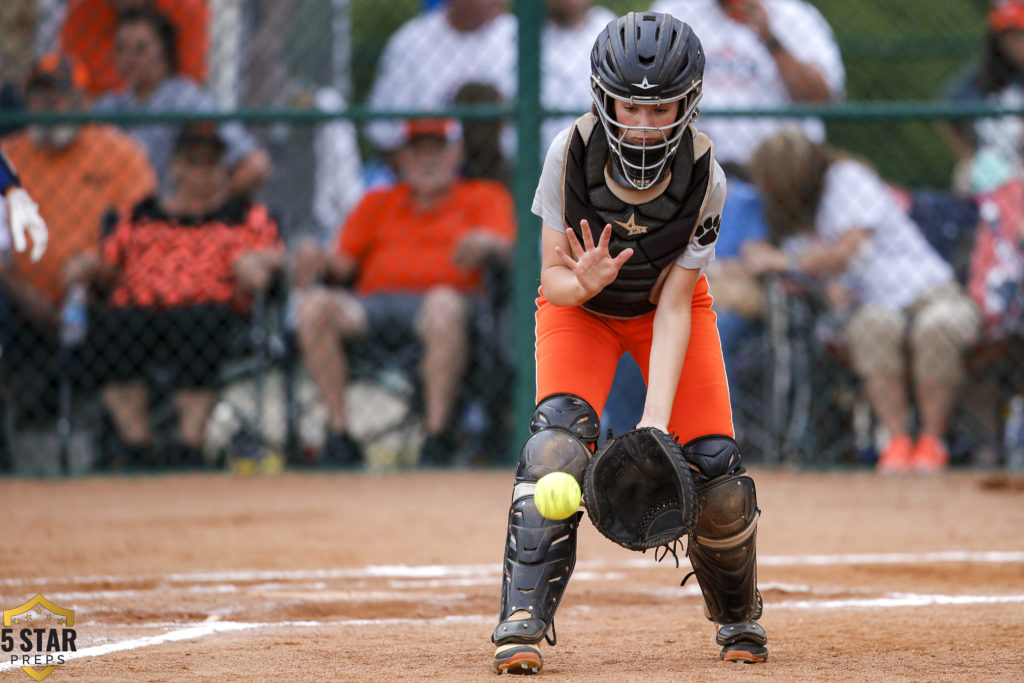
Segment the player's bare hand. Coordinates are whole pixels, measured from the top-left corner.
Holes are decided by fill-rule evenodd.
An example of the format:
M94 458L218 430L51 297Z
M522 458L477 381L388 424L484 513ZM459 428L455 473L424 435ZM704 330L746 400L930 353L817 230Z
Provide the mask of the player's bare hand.
M589 297L594 296L615 279L620 269L634 253L632 248L625 249L613 258L609 251L610 238L612 229L610 224L606 224L596 246L587 220L582 220L579 231L582 235L582 244L576 236L576 231L572 229L567 230L566 234L572 254L568 254L560 247L555 248L556 253L568 269L573 272L585 294Z

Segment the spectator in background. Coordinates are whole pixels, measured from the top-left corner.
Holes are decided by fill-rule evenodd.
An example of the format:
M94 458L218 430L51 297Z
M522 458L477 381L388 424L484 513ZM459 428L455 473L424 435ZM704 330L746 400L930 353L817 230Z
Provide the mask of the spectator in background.
M388 40L368 102L377 109L415 109L430 111L454 105L488 104L497 105L513 101L517 91L517 19L506 11L507 0L450 0L433 6L405 24ZM592 0L546 0L547 14L542 32L541 97L546 108L587 111L591 104L588 82L590 50L595 36L615 15L605 7L592 5ZM505 180L508 174L508 157L514 152L514 131L493 120L464 121L467 161L466 176ZM375 121L367 125L367 135L385 155L396 145L398 126L394 121ZM544 152L556 133L570 123L576 117L545 120L542 130L541 148Z
M99 113L122 112L212 112L217 108L214 99L189 78L178 74L178 61L176 28L164 15L146 9L127 10L120 15L116 38L119 69L129 85L124 92L106 94L96 102L95 111ZM270 175L271 165L269 156L239 122L221 123L219 133L228 146L225 162L230 170L229 189L231 194L251 192L263 184ZM133 124L126 127L146 148L152 163L158 174L162 191L170 192L170 168L175 139L182 127L168 124Z
M299 125L274 126L267 137L267 148L274 161L275 171L261 190L261 197L278 212L288 244L294 244L304 236L313 235L322 240L333 233L355 206L364 193L365 185L362 173L362 163L355 125L350 120L338 119L323 122L314 126ZM336 88L324 87L295 97L288 105L302 109L312 108L326 112L343 111L348 106Z
M200 84L205 83L207 72L209 9L206 0L69 0L66 17L60 33L60 50L78 60L86 67L90 77L89 95L96 96L111 92L119 92L129 87L130 83L120 68L116 45L116 36L120 25L119 15L127 11L146 9L162 13L175 29L175 53L181 57L174 75L182 75Z
M50 375L58 347L59 312L64 294L64 272L73 253L98 251L104 216L109 210L125 209L156 189L156 177L143 149L129 136L111 126L99 124L42 126L34 124L4 140L2 149L19 172L21 185L35 200L50 232L49 247L38 260L28 253L16 254L0 267L3 295L10 303L5 312L13 318L0 323L5 361L16 367L32 368L32 379L51 381ZM65 57L50 53L36 61L28 74L25 91L30 112L72 112L86 110L85 93L88 77L83 67Z
M606 7L593 5L592 0L546 0L547 15L542 31L541 100L545 108L575 111L575 116L547 119L542 123L541 148L545 153L558 132L571 125L576 117L588 111L592 104L589 80L590 68L590 55L594 39L616 15Z
M655 0L651 11L666 12L687 22L701 38L707 61L702 108L712 110L770 108L802 103L825 103L839 99L843 93L845 78L840 52L831 28L816 8L804 0ZM724 117L703 120L700 129L716 141L716 157L731 178L746 175L743 167L755 147L765 138L782 128L794 125L792 120L772 118ZM798 123L812 141L821 142L825 139L825 128L821 119L807 118Z
M33 48L37 17L36 0L8 0L0 4L0 36L4 36L0 43L0 112L24 110L22 85L35 53ZM20 126L0 126L0 137L15 131Z
M800 272L816 276L838 276L855 298L855 307L845 329L846 344L875 415L891 436L878 461L879 472L889 473L909 471L936 472L947 467L949 456L943 441L954 398L965 377L964 352L977 340L979 313L954 279L953 270L930 246L915 223L896 204L885 184L868 165L813 141L797 130L788 128L768 138L755 150L750 165L753 180L764 199L766 219L775 245L751 242L743 248L744 261L752 273ZM911 438L910 407L906 398L904 340L909 340L912 367L909 376L917 402L919 430L916 442Z
M974 63L947 88L946 99L955 103L976 103L981 102L1013 108L1024 106L1024 0L999 0L993 2L988 14L984 48L980 61ZM1024 125L1017 115L996 118L966 119L945 123L943 127L950 145L960 161L954 171L953 188L961 194L988 192L1003 184L1020 171Z
M556 133L572 124L577 116L589 110L592 102L589 86L590 53L594 38L616 15L603 6L593 6L591 0L546 0L546 16L542 32L541 99L547 109L576 111L572 116L546 119L542 124L541 151L545 153ZM463 121L467 158L464 174L471 178L486 178L508 183L511 179L511 169L502 150L501 121L483 119ZM495 85L473 81L461 86L454 97L454 104L478 104L501 105L504 96Z
M370 108L431 111L450 106L460 88L468 82L492 85L506 102L515 98L516 78L516 20L506 9L507 0L449 0L445 4L425 12L403 24L388 40L378 66L377 74L367 102ZM403 142L400 122L376 119L366 126L366 134L384 155L393 151Z
M250 16L242 42L246 49L244 103L248 107L264 107L343 112L349 106L342 92L345 85L332 66L335 50L349 50L349 43L332 40L332 19L350 11L319 0L257 0L246 4L245 9ZM362 163L355 124L351 120L331 119L314 125L296 124L281 121L258 130L258 135L273 160L275 171L261 189L260 197L274 209L287 242L291 246L304 236L314 235L323 241L335 232L364 193Z
M70 283L98 283L111 288L107 309L100 314L92 331L103 396L125 450L121 464L153 463L154 436L150 427L144 369L153 362L167 369L174 382L180 442L166 454L166 464L192 466L202 464L201 450L206 422L216 399L217 370L228 354L230 339L242 326L249 308L251 292L267 289L283 258L277 227L267 208L231 192L227 142L214 124L198 123L185 126L175 144L171 170L172 191L144 199L125 215L103 244L102 259L92 254L79 255L68 268Z
M345 401L347 353L343 342L356 341L378 349L418 343L424 394L426 439L420 458L422 464L439 465L449 463L453 454L451 435L454 405L466 365L473 297L482 291L480 272L488 259L509 257L515 236L513 201L507 190L495 181L458 179L462 157L461 131L458 122L443 119L407 120L402 127L404 141L395 154L400 180L394 187L369 191L341 228L333 254L308 241L296 251L293 266L293 285L299 289L298 334L301 353L328 410L328 433L323 460L333 465L359 465L361 455L359 446L346 432L350 417ZM314 283L322 277L329 284L354 280L353 290L323 287Z

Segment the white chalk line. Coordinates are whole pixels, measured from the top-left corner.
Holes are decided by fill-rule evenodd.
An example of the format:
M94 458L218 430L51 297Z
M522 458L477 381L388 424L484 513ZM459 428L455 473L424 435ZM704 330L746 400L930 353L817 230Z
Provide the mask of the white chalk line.
M358 619L324 622L319 621L251 622L210 621L188 625L159 635L136 638L83 648L74 653L66 653L66 661L101 656L121 651L138 649L173 642L199 639L220 633L259 629L288 628L340 628L357 627L430 626L460 624L491 624L495 618L493 614L481 615L464 615L425 619L404 618ZM859 598L836 600L797 600L766 604L770 610L818 610L896 608L938 606L965 606L981 604L995 604L1024 603L1024 595L989 596L985 595L932 595L899 593L877 598ZM0 671L21 667L18 663L0 662ZM585 612L593 612L589 607Z
M363 567L307 570L231 570L139 575L93 575L89 576L1 579L0 585L13 587L64 584L85 585L99 583L222 583L268 581L295 581L387 578L394 579L447 581L461 578L468 581L500 574L500 564L477 565L368 565ZM918 553L891 553L772 556L759 556L758 564L763 567L835 566L843 565L963 563L1024 563L1024 551L958 551L954 550ZM655 563L651 555L641 558L613 561L582 561L577 564L578 570L595 572L631 569L647 569L666 565ZM689 564L684 558L680 558L680 567Z
M11 586L67 584L82 586L97 583L159 583L151 589L80 591L51 594L52 599L109 599L129 597L166 588L168 583L211 583L220 585L190 586L186 590L191 593L229 593L239 590L232 582L270 582L315 581L309 589L324 589L323 581L334 579L389 579L391 587L400 590L478 585L491 582L500 572L500 565L371 565L358 568L303 570L230 570L134 576L107 575L63 578L3 579L0 585ZM491 623L494 615L450 616L437 619L394 618L327 621L269 622L210 621L174 628L166 633L91 646L68 654L68 660L93 657L172 642L198 639L225 632L284 627L351 627L418 626L459 623ZM923 553L895 553L777 556L762 556L758 561L761 566L786 567L847 565L949 563L1024 563L1024 551L939 551ZM768 603L771 609L802 610L863 609L1024 603L1024 595L935 595L898 593L875 597L856 597L792 600ZM606 580L617 577L613 570L649 569L661 566L644 557L610 562L580 561L574 581ZM764 584L762 588L790 592L817 592L809 586L774 585ZM266 583L247 587L248 590L296 590L296 586ZM677 597L697 595L697 590L673 589ZM0 662L0 671L18 667L18 663ZM364 591L369 598L374 591Z

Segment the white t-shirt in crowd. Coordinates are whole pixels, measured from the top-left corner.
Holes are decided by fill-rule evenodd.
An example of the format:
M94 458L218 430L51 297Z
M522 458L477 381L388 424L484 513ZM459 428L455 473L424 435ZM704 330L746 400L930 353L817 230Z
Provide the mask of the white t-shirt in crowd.
M592 101L590 85L590 56L597 36L616 16L609 8L594 5L589 11L585 20L580 26L570 29L563 29L549 19L545 23L542 34L541 91L541 100L545 108L557 110L573 110L577 113L573 116L546 119L542 126L541 136L542 150L546 150L559 131L571 125L576 118L590 109Z
M449 107L458 89L469 81L492 84L509 103L515 99L517 50L516 42L517 26L516 18L508 12L500 15L476 31L458 32L450 26L443 6L411 19L398 29L387 42L368 101L370 108L432 111ZM394 149L401 143L399 123L394 120L375 120L367 125L366 132L374 143L384 149Z
M729 17L716 0L656 0L650 10L667 13L689 24L701 42L706 55L706 64L701 108L709 110L750 109L784 107L793 104L774 59L752 28ZM835 100L841 97L845 83L845 74L839 49L830 26L816 8L803 0L761 0L776 38L795 58L818 66ZM820 142L825 138L824 123L817 118L792 119L737 117L707 117L700 120L699 127L716 142L716 158L722 162L745 163L757 144L782 128L798 123L809 139Z
M531 209L533 213L541 218L547 226L560 232L565 232L562 208L563 169L571 127L560 132L552 143L547 153ZM715 162L711 181L712 185L711 191L703 212L698 220L699 224L709 220L714 221L717 217L719 224L726 194L726 177L720 166ZM701 245L691 239L685 250L676 260L676 264L689 269L704 269L715 259L715 247L718 233L715 233L715 240L706 245ZM593 134L603 134L599 126Z
M826 174L824 188L816 216L816 233L826 241L833 241L845 232L856 229L869 229L873 235L849 263L844 275L844 282L866 303L893 309L904 308L932 289L954 279L953 269L928 242L916 224L896 202L890 190L876 173L862 163L854 160L841 160L832 164Z

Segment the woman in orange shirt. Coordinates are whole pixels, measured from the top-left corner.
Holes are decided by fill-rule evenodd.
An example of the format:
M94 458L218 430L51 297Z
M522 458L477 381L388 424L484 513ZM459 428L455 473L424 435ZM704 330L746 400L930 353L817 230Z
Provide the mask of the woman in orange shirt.
M532 210L543 219L541 286L536 320L537 406L531 424L532 435L521 450L510 510L499 623L491 638L497 647L493 663L497 672L536 673L541 667L540 641L555 642L553 618L575 563L576 534L581 513L560 522L543 518L532 497L538 476L572 462L586 462L600 434L599 418L621 354L628 351L638 362L649 387L640 424L677 435L692 471L702 507L687 550L725 661L761 662L767 660L766 633L759 623L761 601L756 586L755 540L758 511L753 481L745 473L734 437L725 369L704 268L713 260L725 192L725 176L714 158L712 142L692 125L701 96L704 56L699 39L686 24L664 13L630 13L611 22L597 39L591 55L593 109L555 139L547 154ZM582 483L583 471L572 473Z

